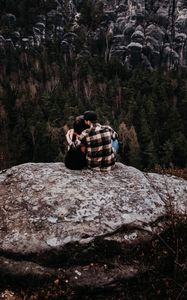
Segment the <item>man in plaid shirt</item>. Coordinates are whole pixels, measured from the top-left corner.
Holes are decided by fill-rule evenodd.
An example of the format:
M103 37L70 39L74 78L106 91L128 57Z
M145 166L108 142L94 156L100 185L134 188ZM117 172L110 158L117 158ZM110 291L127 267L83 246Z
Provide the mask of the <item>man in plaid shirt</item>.
M86 149L86 155L88 167L98 171L110 171L115 163L115 157L116 155L111 143L112 139L116 139L117 133L109 126L104 126L98 123L97 122L97 116L95 112L91 111L84 112L84 118L85 124L89 126L89 128L83 131L76 142L76 146L85 145Z

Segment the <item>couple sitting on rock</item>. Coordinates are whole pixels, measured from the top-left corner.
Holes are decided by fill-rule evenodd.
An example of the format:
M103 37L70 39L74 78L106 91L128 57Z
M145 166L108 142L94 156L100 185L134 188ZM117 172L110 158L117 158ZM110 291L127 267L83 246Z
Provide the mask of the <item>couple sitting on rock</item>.
M86 111L83 116L77 117L74 123L74 128L69 130L66 135L66 137L68 144L68 150L65 159L65 164L67 168L72 169L82 169L87 167L99 171L110 171L115 163L116 153L118 149L117 134L110 126L100 125L102 124L97 123L97 114L93 111Z

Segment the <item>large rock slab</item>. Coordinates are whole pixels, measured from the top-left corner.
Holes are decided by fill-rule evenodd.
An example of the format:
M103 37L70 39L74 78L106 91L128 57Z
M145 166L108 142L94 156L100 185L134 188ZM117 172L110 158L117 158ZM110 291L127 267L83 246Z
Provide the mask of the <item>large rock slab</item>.
M85 285L89 276L81 276L81 281L77 279L77 274L83 274L81 265L89 265L86 272L92 274L92 263L99 264L107 257L113 258L117 254L123 254L130 247L144 242L163 231L166 226L165 217L172 213L179 215L185 214L187 207L187 182L180 178L150 173L144 173L132 167L117 163L115 169L109 173L95 172L91 170L73 171L66 169L63 163L27 163L0 172L0 268L1 274L10 274L23 276L28 274L42 277L51 276L66 269L68 278L72 278L73 283ZM90 281L97 285L110 283L117 278L129 278L144 270L139 266L126 263L126 267L121 269L116 264L110 273L104 264L96 266L100 271L94 273L98 280L94 279L93 275L90 276ZM105 275L98 279L98 272Z

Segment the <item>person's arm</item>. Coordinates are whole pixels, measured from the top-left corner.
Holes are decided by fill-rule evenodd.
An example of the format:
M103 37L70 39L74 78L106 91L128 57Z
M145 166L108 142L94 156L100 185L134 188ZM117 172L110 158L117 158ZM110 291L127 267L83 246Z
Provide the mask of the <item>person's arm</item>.
M116 155L119 151L119 146L118 135L111 127L111 137L112 147L115 154Z
M112 139L114 140L118 138L118 134L112 129L111 135L112 133Z
M75 142L75 146L78 147L84 145L86 145L86 140L87 132L85 129L78 137Z
M66 139L69 146L72 146L70 145L74 144L73 139L74 130L72 129L68 130L68 132L66 134Z
M116 133L112 127L108 126L107 126L111 134L111 139L114 140L118 138L118 134Z

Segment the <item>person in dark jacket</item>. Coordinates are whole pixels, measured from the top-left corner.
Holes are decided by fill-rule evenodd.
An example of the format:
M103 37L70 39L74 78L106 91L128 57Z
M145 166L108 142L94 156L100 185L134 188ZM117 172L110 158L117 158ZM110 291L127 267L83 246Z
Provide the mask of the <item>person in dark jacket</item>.
M86 129L87 127L85 124L83 116L78 116L80 117L77 117L74 123L73 128L68 131L66 135L66 139L68 144L68 150L65 156L65 162L64 160L65 165L68 169L75 170L80 170L86 167L87 165L86 155L85 151L85 147L82 143L79 148L75 147L75 143L82 132L82 131Z

